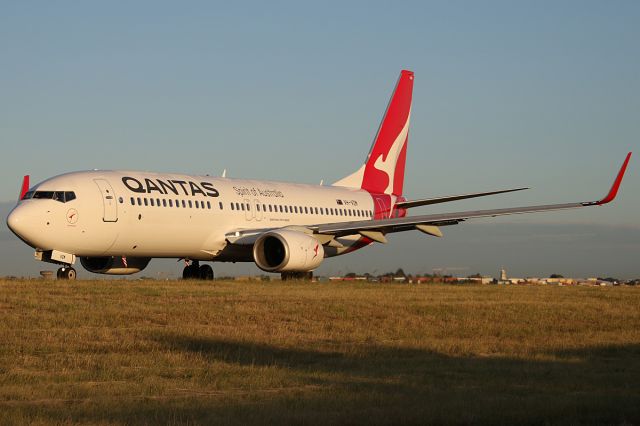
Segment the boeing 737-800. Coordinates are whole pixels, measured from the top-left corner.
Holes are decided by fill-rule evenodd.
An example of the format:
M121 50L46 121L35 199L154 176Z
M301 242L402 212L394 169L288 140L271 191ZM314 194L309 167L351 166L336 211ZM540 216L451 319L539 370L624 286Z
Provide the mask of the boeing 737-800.
M7 218L8 227L23 241L35 249L35 258L60 265L58 278L74 279L76 258L90 272L106 274L131 274L143 270L153 257L185 259L184 278L213 279L212 266L201 262L253 262L264 271L281 273L286 278L308 274L319 266L325 258L346 254L374 243L386 243L386 234L415 230L434 236L443 236L440 227L457 224L475 218L595 206L609 203L616 195L631 155L627 156L608 195L598 201L407 216L407 210L414 207L523 190L519 188L426 199L408 200L402 196L414 77L413 72L405 70L401 73L365 163L354 173L328 186L175 174L126 171L79 171L56 176L29 188L29 176L25 176L18 203Z

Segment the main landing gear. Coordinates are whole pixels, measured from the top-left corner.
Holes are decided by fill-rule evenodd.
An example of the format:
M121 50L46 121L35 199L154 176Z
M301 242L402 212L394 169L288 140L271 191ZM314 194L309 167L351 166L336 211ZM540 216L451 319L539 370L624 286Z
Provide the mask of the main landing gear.
M183 279L214 280L214 273L212 268L209 264L200 265L198 261L193 261L183 269Z
M287 272L282 272L281 275L281 280L284 281L296 280L305 281L312 281L313 277L313 273L311 272L304 272L291 271Z
M75 280L76 278L76 271L73 267L67 266L63 266L57 270L57 279L66 280Z

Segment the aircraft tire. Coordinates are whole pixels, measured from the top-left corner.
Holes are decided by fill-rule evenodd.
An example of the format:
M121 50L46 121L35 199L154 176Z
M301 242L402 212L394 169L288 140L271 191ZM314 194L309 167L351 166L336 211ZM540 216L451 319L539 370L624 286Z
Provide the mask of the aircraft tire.
M59 268L57 272L57 278L63 280L75 280L77 276L76 270L74 268L70 267L66 267L62 268Z
M214 274L213 270L211 266L204 264L206 265L201 265L199 268L199 278L202 280L213 280L214 278Z
M67 268L65 272L65 279L70 280L75 280L77 276L77 273L75 269L73 268Z
M198 269L194 268L194 265L189 265L184 267L182 277L186 280L198 278Z

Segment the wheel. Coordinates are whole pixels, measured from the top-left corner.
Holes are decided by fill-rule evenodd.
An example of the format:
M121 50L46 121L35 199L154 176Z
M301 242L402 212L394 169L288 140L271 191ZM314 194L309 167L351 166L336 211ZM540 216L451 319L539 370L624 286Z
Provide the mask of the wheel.
M70 280L75 280L77 275L76 270L73 268L67 268L66 270L65 279Z
M214 274L213 270L211 266L204 264L206 265L201 265L199 268L199 279L204 280L213 280L214 278Z
M71 267L63 267L58 269L57 274L57 278L63 280L75 280L77 275L75 269Z
M197 278L198 274L198 269L194 268L194 265L189 265L184 267L183 272L183 279L187 280L189 279L193 279Z

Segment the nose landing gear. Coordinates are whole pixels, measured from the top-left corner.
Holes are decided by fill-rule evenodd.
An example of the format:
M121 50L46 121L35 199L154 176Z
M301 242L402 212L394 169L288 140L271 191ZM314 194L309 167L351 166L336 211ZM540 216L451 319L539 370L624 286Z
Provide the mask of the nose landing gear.
M57 272L57 278L63 280L75 280L76 278L76 270L73 268L69 266L64 266L60 268L59 268Z
M192 261L189 265L185 266L183 270L183 279L214 280L214 274L213 270L211 266L206 264L201 266L198 261Z

